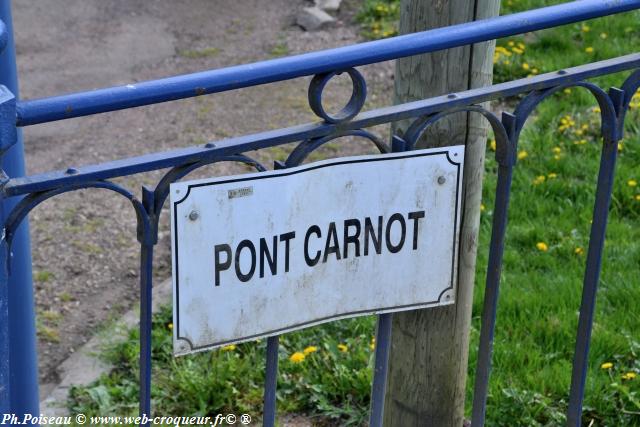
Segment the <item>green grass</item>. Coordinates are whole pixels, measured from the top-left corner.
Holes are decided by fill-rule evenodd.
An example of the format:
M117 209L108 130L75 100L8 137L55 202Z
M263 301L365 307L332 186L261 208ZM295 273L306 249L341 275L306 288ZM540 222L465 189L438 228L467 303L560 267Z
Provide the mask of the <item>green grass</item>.
M286 42L286 40L281 40L275 44L271 49L269 53L270 56L276 58L274 57L279 57L286 56L289 52L289 48Z
M582 88L560 92L541 104L527 124L520 140L520 157L514 176L491 378L487 414L487 426L551 426L564 424L573 351L601 143L595 100ZM637 97L628 119L617 168L591 347L583 423L594 426L640 426L640 312L636 309L640 296L640 167L639 111ZM318 326L282 337L278 395L280 411L307 412L330 425L361 424L367 415L371 378L373 318L367 317ZM167 309L154 318L154 406L159 414L212 414L222 410L260 414L265 342L245 344L230 349L174 359L171 355L170 313ZM629 13L498 41L494 81L505 81L634 52L640 41L639 13ZM137 398L137 331L130 332L130 340L109 349L106 354L118 369L91 387L74 390L71 405L75 411L99 413L135 413ZM469 403L475 365L497 169L489 143L486 167L471 341L468 389ZM367 35L381 37L395 34L398 1L366 0L359 18ZM526 1L504 2L502 14L539 7L552 2ZM627 72L593 80L604 88L621 84ZM297 364L289 358L309 346L318 347ZM347 352L339 351L338 344L346 344Z
M363 35L373 39L390 37L398 34L399 6L400 0L364 0L363 5L357 16L357 20L361 25Z
M41 271L36 271L33 273L33 277L34 281L43 283L48 282L54 278L55 277L53 273L49 271L45 270L39 270Z
M339 420L341 425L361 425L365 418L372 376L373 350L372 346L374 317L337 322L285 335L280 340L280 372L278 386L279 410L286 412L303 412L313 415L321 415L323 420ZM215 414L219 412L247 412L253 415L259 414L262 400L266 341L228 346L218 350L174 359L172 355L171 320L171 309L166 307L154 316L152 357L154 382L152 399L158 414ZM91 387L71 389L70 409L73 413L133 415L137 412L139 333L137 329L130 331L127 340L111 345L105 352L104 357L116 366L116 370Z
M54 310L44 310L38 312L36 320L36 329L39 339L57 344L60 340L59 328L61 322L63 319L63 314Z

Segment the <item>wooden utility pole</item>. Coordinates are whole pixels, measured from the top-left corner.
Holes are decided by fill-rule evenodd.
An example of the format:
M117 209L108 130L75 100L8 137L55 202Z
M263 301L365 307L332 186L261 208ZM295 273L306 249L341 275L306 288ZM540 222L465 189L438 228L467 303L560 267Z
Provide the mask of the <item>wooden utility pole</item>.
M420 147L430 147L466 144L464 172L464 207L461 226L460 251L456 305L394 314L384 419L384 426L391 427L432 426L437 427L463 427L464 410L472 300L479 224L487 124L478 114L458 113L444 120L422 139ZM494 43L490 42L401 59L396 62L395 87L395 103L401 103L489 85L492 81ZM499 12L499 0L401 0L400 34L406 34L496 16ZM408 123L397 123L394 130L401 136Z

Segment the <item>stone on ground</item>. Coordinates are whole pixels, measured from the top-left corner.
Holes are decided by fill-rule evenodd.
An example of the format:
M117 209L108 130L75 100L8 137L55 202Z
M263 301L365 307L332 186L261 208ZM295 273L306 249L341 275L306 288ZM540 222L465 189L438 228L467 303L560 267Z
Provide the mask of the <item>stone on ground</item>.
M297 17L297 24L307 31L315 31L323 29L335 23L335 19L323 10L317 7L309 7L301 9Z
M330 12L334 12L339 10L341 2L341 0L315 0L315 6L325 11Z

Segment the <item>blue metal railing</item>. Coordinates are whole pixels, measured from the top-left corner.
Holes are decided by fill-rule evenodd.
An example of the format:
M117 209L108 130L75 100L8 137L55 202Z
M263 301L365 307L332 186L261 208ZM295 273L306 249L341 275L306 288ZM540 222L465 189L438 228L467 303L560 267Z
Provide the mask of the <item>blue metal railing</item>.
M32 281L30 244L28 224L26 220L17 232L15 243L11 249L14 255L11 264L11 286L5 288L6 280L0 283L7 297L4 302L10 307L6 319L2 317L1 323L7 325L6 341L4 331L0 333L0 351L3 363L11 363L10 373L6 377L4 372L0 374L0 387L8 389L11 382L11 406L16 413L38 413L39 402L37 365L35 312ZM0 84L6 87L16 99L19 98L18 83L13 36L10 1L1 1L0 9ZM2 158L2 172L11 177L19 177L25 175L25 167L21 129L8 125L15 115L10 106L6 111L7 116L0 127L0 154ZM0 217L3 223L18 202L17 197L1 201ZM5 406L4 399L0 398L0 410ZM8 100L9 105L16 100Z
M574 86L583 87L594 95L601 109L603 145L580 313L568 412L568 426L580 426L589 344L617 151L617 142L622 138L623 124L631 98L640 85L640 70L633 72L620 89L612 88L608 93L584 79L640 68L640 54L633 54L529 78L360 113L366 94L366 83L353 67L461 46L640 8L640 0L582 0L516 14L345 47L284 58L105 89L13 103L10 96L1 104L0 117L16 118L0 120L0 135L10 135L0 142L1 148L15 144L15 128L24 126L191 97L314 75L309 92L309 106L323 121L212 142L208 144L86 166L71 165L68 169L19 178L4 178L0 195L5 201L14 196L24 196L16 206L6 210L4 218L4 238L0 243L0 264L5 266L10 247L15 244L17 227L33 208L50 197L84 188L105 188L127 197L136 211L141 254L140 414L151 413L151 300L153 249L157 241L158 221L170 184L202 166L221 161L236 161L249 164L261 171L266 168L243 153L293 142L300 142L285 162L275 164L277 168L296 166L324 143L347 135L369 139L381 152L411 150L429 127L448 114L464 111L482 114L488 121L496 137L496 157L499 167L473 406L473 426L483 426L484 420L510 191L519 135L526 121L540 102L557 91ZM372 391L371 426L381 426L385 390L391 314L379 316L374 381ZM321 101L323 86L335 73L348 72L354 87L351 100L342 112L330 117L323 111ZM275 423L278 336L268 339L263 423L270 427ZM165 168L171 168L154 189L143 187L141 200L108 179ZM404 135L394 135L390 147L364 128L404 119L414 120ZM518 95L526 94L513 112L499 117L477 104L490 100ZM0 313L5 306L7 286L28 286L15 280L14 271L3 270L0 274ZM10 402L9 387L0 390L0 408L14 412L22 410ZM6 352L13 342L8 340L6 325L0 324L1 351ZM0 381L17 369L13 357L8 365L0 363ZM7 37L0 34L0 44Z
M135 107L287 80L300 77L347 69L359 66L452 48L557 26L637 9L640 4L639 0L580 0L539 9L380 40L271 60L127 85L41 99L19 102L17 108L17 126L23 126Z

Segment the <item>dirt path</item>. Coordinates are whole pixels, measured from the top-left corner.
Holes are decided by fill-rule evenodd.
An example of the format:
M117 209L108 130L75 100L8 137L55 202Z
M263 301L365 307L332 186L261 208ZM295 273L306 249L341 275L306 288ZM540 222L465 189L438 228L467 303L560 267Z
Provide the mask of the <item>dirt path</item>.
M14 17L22 99L28 99L133 82L220 67L358 42L357 28L352 19L357 1L345 1L336 28L308 34L293 24L296 11L309 3L304 0L190 0L177 2L173 0L15 0ZM138 252L133 211L126 201L101 190L70 193L47 201L30 216L38 319L40 375L42 384L56 382L55 367L93 334L102 323L138 303ZM36 173L186 146L315 120L306 102L308 78L273 85L32 127L24 130L28 173ZM386 103L392 82L389 63L364 68L370 91L368 106ZM170 276L169 232L165 215L155 260L157 280ZM141 184L155 185L163 173L157 172L115 180L138 194ZM238 165L214 166L199 176L244 172ZM282 148L256 155L270 165L272 160L283 158ZM350 153L361 149L358 143L327 151L327 155ZM337 99L346 87L342 81L333 88Z

